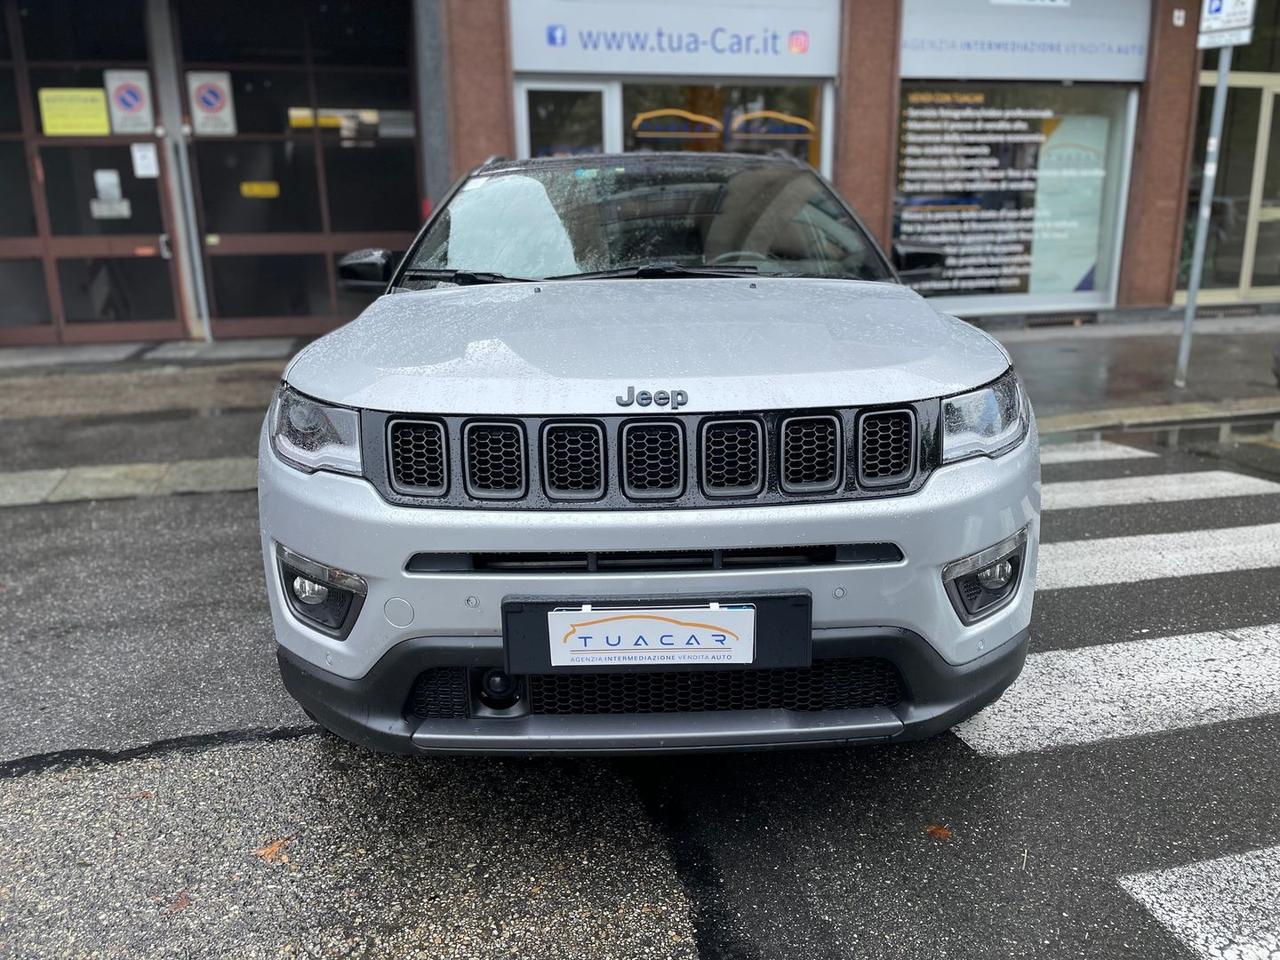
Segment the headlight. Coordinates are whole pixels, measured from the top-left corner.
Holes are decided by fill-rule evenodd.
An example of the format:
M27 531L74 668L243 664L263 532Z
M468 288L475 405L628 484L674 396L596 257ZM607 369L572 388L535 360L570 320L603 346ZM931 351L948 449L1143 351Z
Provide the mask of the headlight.
M1029 408L1015 373L1011 370L987 387L943 400L943 462L947 463L980 455L999 456L1018 444L1026 436L1030 418Z
M323 470L359 475L361 471L359 417L356 410L326 405L299 394L286 384L282 384L277 390L270 413L270 434L273 447L277 455L294 467L307 472Z

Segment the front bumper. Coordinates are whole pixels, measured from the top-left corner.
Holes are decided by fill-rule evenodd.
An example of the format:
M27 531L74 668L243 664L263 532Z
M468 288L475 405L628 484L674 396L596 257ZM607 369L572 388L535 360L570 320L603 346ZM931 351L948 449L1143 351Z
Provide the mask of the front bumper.
M260 512L268 596L286 686L308 711L343 737L388 751L572 752L655 751L900 740L939 732L994 699L1016 677L1025 656L1035 580L1039 526L1039 445L1034 428L1024 444L999 459L978 458L938 468L920 490L910 495L861 501L702 509L545 512L424 508L390 505L364 479L329 473L303 474L279 462L263 435L259 453ZM614 715L495 717L417 721L406 718L405 701L416 674L435 665L501 666L502 605L508 597L589 598L756 595L775 592L811 595L815 658L879 656L896 663L909 695L894 707L839 711L750 710ZM405 564L418 552L460 553L714 549L878 542L897 544L903 560L849 565L646 573L408 572ZM368 593L348 635L339 638L309 627L291 612L276 564L276 545L361 576ZM1026 527L1027 545L1019 588L1009 603L977 622L964 624L943 587L944 566L997 543Z
M502 665L501 638L425 638L403 641L386 654L365 677L351 681L314 666L281 647L277 652L286 689L316 720L345 739L382 752L407 753L592 754L677 752L900 742L928 737L955 725L997 698L1022 670L1030 632L1024 629L1000 647L960 667L947 664L923 638L904 630L864 628L825 632L814 637L814 659L836 657L876 657L892 661L905 681L908 697L897 706L807 713L784 710L760 710L667 714L415 720L406 716L404 707L416 677L425 666L485 667Z

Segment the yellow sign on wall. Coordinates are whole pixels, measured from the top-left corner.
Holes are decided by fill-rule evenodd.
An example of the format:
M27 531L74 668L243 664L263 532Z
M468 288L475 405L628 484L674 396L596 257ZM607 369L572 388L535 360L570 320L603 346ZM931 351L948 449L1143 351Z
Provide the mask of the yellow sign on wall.
M243 181L239 184L241 197L255 199L277 199L280 195L280 184L276 181Z
M107 136L111 132L105 91L100 88L41 88L38 92L38 97L43 133L48 136Z

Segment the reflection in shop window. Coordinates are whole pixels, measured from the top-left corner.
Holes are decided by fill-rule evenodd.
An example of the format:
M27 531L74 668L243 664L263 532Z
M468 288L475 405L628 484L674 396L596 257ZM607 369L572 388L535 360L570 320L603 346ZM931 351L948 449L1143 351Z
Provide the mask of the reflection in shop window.
M712 85L630 84L623 85L624 145L628 151L655 151L678 150L745 152L784 152L817 166L820 161L820 140L818 122L820 87L807 85L749 86Z
M1205 289L1233 289L1241 284L1262 93L1259 89L1231 89L1228 94L1224 119L1201 285ZM1211 86L1201 89L1188 189L1187 204L1179 268L1179 288L1186 289L1188 279L1204 170L1204 159L1213 93ZM1267 259L1260 242L1260 260Z
M1046 295L1092 294L1111 289L1124 157L1127 90L1119 87L1036 84L947 84L912 82L903 84L894 241L915 263L904 279L925 295L1035 294Z
M526 100L530 135L530 156L535 157L577 155L603 152L604 146L602 111L603 107L603 94L598 91L585 91L529 89Z
M28 167L24 146L20 141L0 142L0 183L6 184L8 188L0 192L0 236L33 236L37 230L31 194L28 188Z
M114 0L88 4L74 0L32 0L19 6L26 57L31 60L90 60L143 61L147 59L144 0Z
M290 139L282 141L232 141L198 140L195 145L200 194L206 233L223 234L266 232L313 232L320 229L315 150L310 141L304 143ZM245 187L246 184L276 184L275 192Z
M0 328L51 324L52 320L48 302L42 263L36 259L0 260L0 287L4 292L4 296L0 301Z
M247 318L320 315L330 314L331 308L325 259L322 255L298 254L218 256L210 258L214 314L217 318Z
M59 285L66 320L71 323L149 321L170 319L176 316L168 261L155 257L60 259L57 264Z

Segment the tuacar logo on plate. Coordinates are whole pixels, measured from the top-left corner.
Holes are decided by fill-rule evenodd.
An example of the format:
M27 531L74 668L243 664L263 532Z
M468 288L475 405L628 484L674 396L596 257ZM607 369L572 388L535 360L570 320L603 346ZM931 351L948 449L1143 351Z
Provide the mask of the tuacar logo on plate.
M579 650L586 652L606 650L666 648L725 648L742 639L736 632L712 624L657 615L623 614L596 618L574 623L561 639L562 643L570 644L570 651Z
M547 613L552 666L723 663L753 663L755 642L755 608L752 604L714 605L707 607L555 610Z

